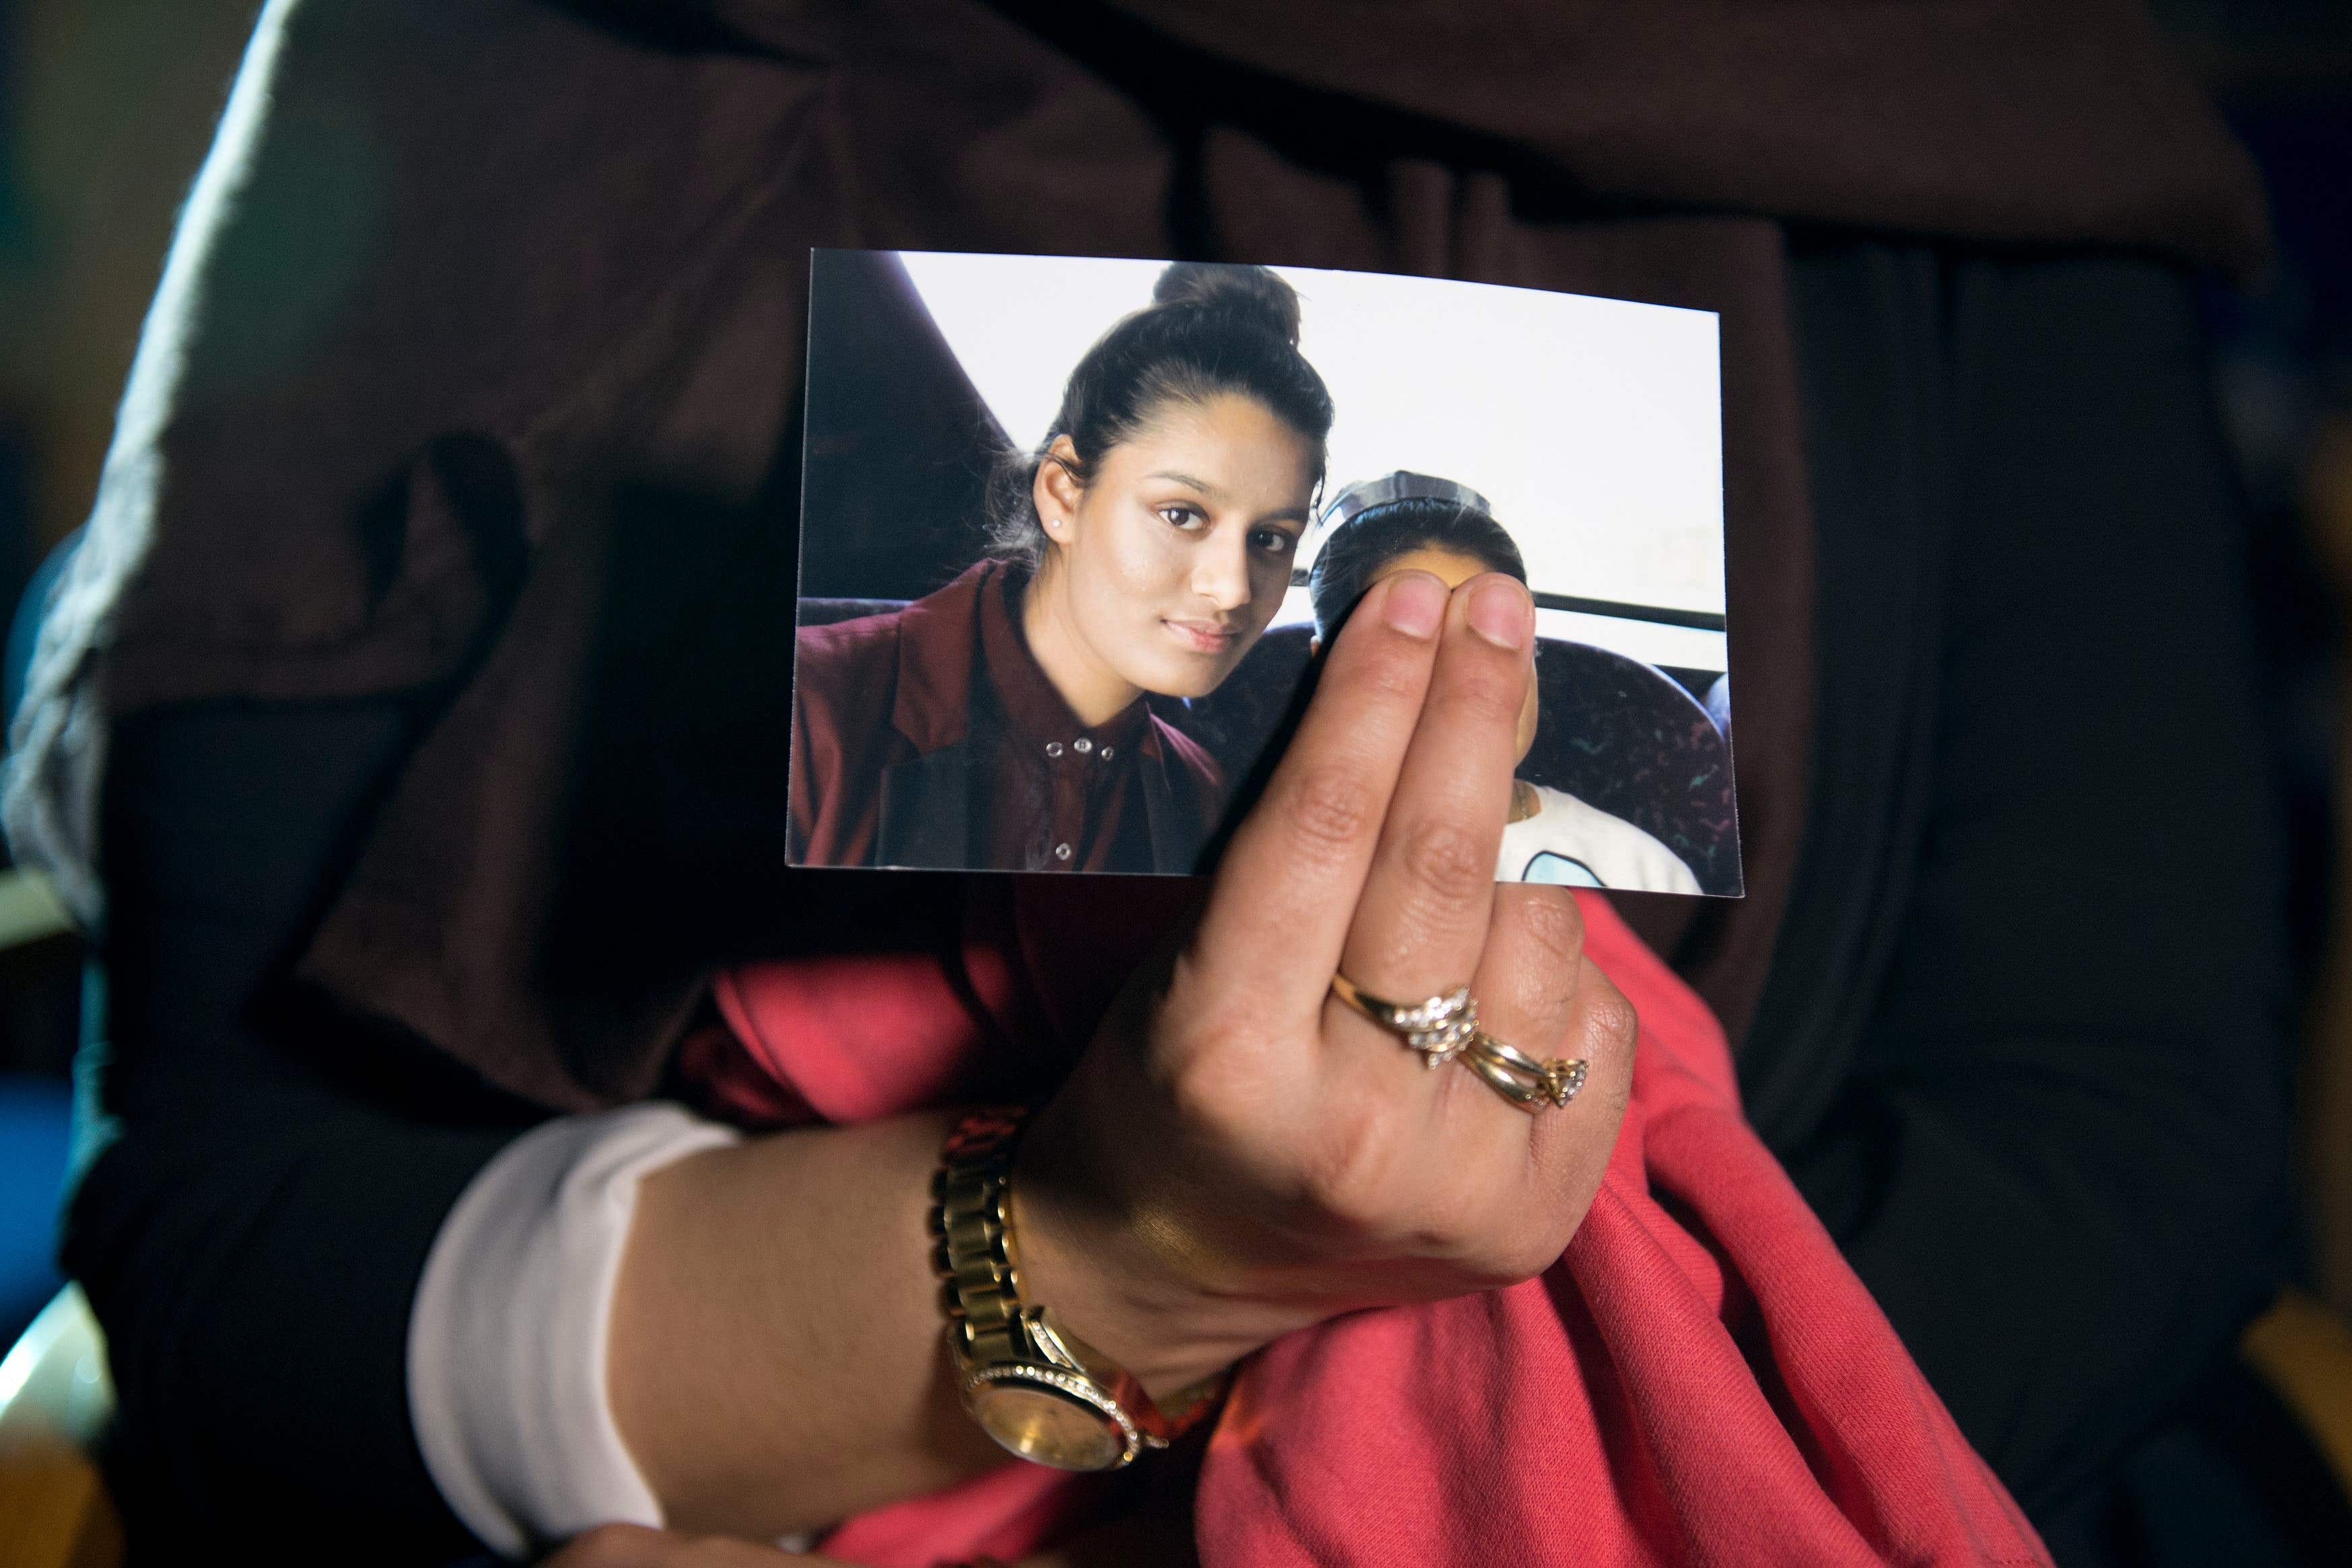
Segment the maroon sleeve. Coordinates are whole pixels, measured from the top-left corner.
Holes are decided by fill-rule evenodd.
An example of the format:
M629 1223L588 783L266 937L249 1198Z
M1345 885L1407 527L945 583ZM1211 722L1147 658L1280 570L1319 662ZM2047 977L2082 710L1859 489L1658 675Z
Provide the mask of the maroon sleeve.
M811 866L860 866L869 863L878 835L881 773L903 752L891 724L895 682L897 627L893 617L874 617L833 626L803 627L798 635L790 766L788 848L792 863Z

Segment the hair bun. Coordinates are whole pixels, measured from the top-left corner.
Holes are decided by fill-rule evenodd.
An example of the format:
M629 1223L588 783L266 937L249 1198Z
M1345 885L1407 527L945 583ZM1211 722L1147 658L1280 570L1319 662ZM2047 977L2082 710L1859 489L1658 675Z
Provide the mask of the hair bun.
M1296 289L1269 268L1256 265L1176 261L1163 269L1154 288L1155 307L1195 307L1218 310L1262 328L1295 348L1300 338L1300 306Z

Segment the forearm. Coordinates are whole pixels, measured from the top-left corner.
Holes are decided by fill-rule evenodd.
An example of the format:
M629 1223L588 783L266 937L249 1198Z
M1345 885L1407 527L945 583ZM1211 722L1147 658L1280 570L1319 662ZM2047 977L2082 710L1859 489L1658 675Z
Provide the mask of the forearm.
M857 1126L782 1133L692 1155L645 1176L614 1291L607 1384L616 1426L675 1529L769 1537L819 1527L871 1507L948 1485L1006 1459L961 1406L943 1342L945 1323L926 1220L932 1179L956 1111L933 1111ZM1175 1248L1141 1216L1152 1209L1101 1184L1098 1147L1105 1138L1135 1138L1134 1118L1087 1099L1085 1071L1031 1123L1016 1169L1012 1206L1024 1301L1041 1305L1161 1398L1213 1374L1270 1340L1324 1314L1200 1289L1198 1247Z
M944 1348L938 1282L931 1274L925 1207L951 1113L931 1112L855 1127L786 1132L693 1155L645 1178L614 1295L608 1369L618 1428L676 1528L769 1537L820 1526L874 1506L948 1485L1006 1458L961 1409Z

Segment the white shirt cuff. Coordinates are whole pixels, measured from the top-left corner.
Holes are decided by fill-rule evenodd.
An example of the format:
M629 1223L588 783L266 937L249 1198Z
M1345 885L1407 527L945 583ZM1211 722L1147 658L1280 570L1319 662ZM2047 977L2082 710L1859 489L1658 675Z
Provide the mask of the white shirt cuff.
M738 1132L673 1105L656 1103L559 1119L533 1130L499 1152L469 1184L442 1226L426 1264L409 1321L407 1372L412 1424L430 1476L459 1520L492 1550L513 1559L604 1522L664 1523L661 1508L623 1442L608 1402L606 1370L611 1306L641 1176L698 1151L739 1142Z

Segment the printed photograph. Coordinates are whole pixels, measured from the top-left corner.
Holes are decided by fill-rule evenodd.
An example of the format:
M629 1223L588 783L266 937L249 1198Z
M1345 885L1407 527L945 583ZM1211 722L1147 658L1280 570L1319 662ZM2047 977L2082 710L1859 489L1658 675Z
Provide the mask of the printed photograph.
M1497 879L1731 897L1742 892L1725 595L1717 318L1707 311L1477 283L1283 267L947 253L818 250L813 259L788 857L801 866L1181 875L1202 872L1274 764L1325 647L1368 589L1396 571L1424 570L1453 584L1494 571L1527 583L1537 605L1538 645Z

